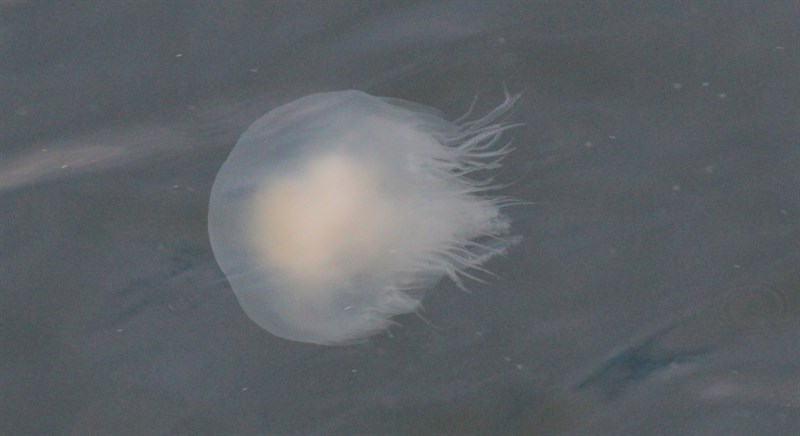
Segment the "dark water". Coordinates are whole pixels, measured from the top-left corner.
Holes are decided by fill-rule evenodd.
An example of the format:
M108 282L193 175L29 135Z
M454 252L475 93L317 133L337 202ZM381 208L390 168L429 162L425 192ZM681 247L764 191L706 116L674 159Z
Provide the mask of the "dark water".
M800 430L800 17L798 2L415 2L45 2L0 0L0 434L793 434ZM261 330L243 314L212 255L205 226L209 189L228 152L251 122L274 107L310 93L353 88L431 105L455 119L478 94L478 111L498 104L504 85L525 94L511 117L526 124L513 134L517 150L499 175L511 194L537 204L513 210L516 232L526 238L508 256L488 266L503 279L471 284L471 295L444 281L428 295L423 316L398 317L402 326L356 347L323 347L280 340Z

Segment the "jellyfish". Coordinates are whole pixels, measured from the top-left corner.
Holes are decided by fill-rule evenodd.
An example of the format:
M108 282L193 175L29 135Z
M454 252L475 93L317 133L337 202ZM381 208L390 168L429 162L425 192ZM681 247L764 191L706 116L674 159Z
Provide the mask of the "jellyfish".
M393 316L419 311L424 294L446 276L462 289L466 278L482 280L475 272L490 273L482 265L494 256L503 254L520 238L510 234L511 221L504 211L517 200L496 194L498 187L491 176L511 149L510 143L499 144L501 134L516 125L496 121L514 105L519 95L507 94L504 102L484 116L467 122L470 113L453 122L445 120L437 110L420 104L350 90L312 94L276 108L253 123L241 137L219 171L211 191L208 216L208 229L213 252L245 314L261 328L279 337L295 341L326 345L358 343L394 325Z

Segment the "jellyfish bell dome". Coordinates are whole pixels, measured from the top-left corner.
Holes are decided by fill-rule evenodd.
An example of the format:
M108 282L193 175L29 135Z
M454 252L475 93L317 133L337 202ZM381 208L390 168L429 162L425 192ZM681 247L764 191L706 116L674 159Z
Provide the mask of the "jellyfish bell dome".
M242 136L219 171L211 191L208 228L213 252L246 315L262 328L279 337L302 342L330 345L358 342L391 326L393 316L418 310L425 292L446 276L463 288L462 281L493 256L504 253L517 238L509 236L510 220L502 211L515 200L492 195L491 175L511 148L498 144L502 132L513 126L496 122L519 98L508 94L503 104L482 118L465 122L449 122L434 109L402 100L375 97L359 91L341 91L309 95L275 109L256 121Z

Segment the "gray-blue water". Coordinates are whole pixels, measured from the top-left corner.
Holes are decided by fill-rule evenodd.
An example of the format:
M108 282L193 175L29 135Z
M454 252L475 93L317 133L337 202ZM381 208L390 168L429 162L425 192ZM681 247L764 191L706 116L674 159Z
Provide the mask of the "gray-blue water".
M0 0L0 434L22 434L511 434L796 434L800 429L800 6L796 1L532 2L52 2ZM478 94L478 112L499 104L504 86L524 93L510 118L526 124L512 133L516 150L498 174L509 194L536 204L509 210L522 243L487 267L501 278L469 283L471 294L444 280L427 295L424 313L397 318L400 326L359 346L324 347L281 340L260 329L244 315L211 253L206 225L209 191L223 160L250 123L279 105L311 93L349 88L424 103L457 119Z

